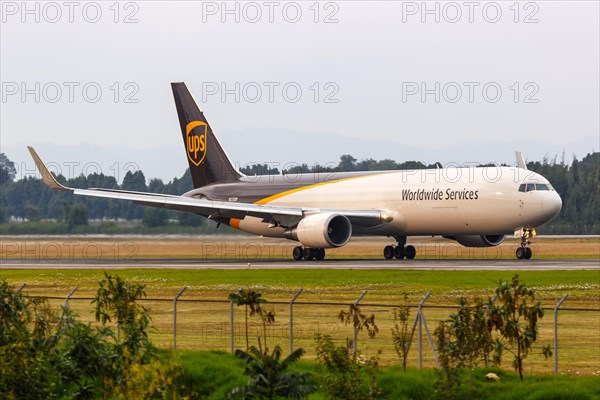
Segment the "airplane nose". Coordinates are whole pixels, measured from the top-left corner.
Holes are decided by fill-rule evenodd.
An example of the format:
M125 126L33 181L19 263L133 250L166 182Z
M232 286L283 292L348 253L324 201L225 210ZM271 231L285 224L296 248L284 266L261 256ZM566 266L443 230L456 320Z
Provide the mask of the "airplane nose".
M558 215L561 210L562 206L562 201L560 197L557 192L553 191L547 193L542 200L542 210L544 213L546 218L550 221Z

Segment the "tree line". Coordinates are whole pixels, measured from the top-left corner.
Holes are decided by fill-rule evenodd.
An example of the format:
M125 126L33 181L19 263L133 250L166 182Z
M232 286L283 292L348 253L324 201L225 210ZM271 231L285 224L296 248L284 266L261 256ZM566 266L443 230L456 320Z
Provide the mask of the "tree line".
M142 220L147 226L162 226L174 221L184 226L199 226L206 220L191 213L172 211L150 207L143 207L132 203L98 198L78 197L48 189L41 179L29 176L15 181L16 168L4 153L0 153L0 222L6 222L11 218L33 221L50 219L67 221L70 226L88 223L87 219L102 220ZM527 163L528 168L548 178L562 198L563 206L560 215L550 223L540 228L540 234L600 234L600 152L587 154L581 161L574 157L569 165L563 156L559 162L558 156ZM179 195L193 189L189 168L182 176L166 183L156 177L147 181L143 171L128 171L120 185L113 176L95 173L68 179L61 175L57 176L57 180L64 185L76 188L91 188L95 187ZM359 161L351 155L342 155L337 164L296 165L282 171L267 164L253 164L239 169L246 175L269 175L329 172L370 171L420 169L442 167L438 164L426 164L417 161L397 162L391 159L375 160L370 158Z

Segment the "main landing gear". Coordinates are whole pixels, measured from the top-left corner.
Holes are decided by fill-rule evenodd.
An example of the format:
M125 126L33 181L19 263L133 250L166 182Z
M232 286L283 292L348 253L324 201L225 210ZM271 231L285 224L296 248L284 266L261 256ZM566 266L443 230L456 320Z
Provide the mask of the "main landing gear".
M521 244L519 248L517 248L516 253L516 258L520 260L523 259L529 259L532 257L533 253L530 247L527 247L532 243L529 239L535 235L535 229L529 229L525 228L520 231Z
M408 259L414 259L416 255L416 251L415 247L411 245L405 246L406 242L406 237L400 237L396 238L398 243L394 246L390 245L384 247L383 254L385 259L394 259L392 258L401 259L405 258Z
M308 261L315 260L320 261L325 258L325 249L321 248L304 248L300 246L296 246L292 252L293 259L297 261L305 260Z

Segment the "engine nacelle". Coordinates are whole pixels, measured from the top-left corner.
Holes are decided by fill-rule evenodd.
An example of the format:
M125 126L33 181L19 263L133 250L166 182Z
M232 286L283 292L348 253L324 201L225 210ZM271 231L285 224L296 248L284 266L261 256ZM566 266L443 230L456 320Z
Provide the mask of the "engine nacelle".
M320 213L304 217L298 224L296 228L287 231L283 234L287 238L299 241L303 245L307 247L318 248L324 248L341 247L348 243L352 235L352 226L348 218L344 215L333 213Z
M489 234L487 235L460 235L452 237L453 240L455 240L460 244L467 247L488 247L497 246L501 244L504 240L506 236L505 234Z

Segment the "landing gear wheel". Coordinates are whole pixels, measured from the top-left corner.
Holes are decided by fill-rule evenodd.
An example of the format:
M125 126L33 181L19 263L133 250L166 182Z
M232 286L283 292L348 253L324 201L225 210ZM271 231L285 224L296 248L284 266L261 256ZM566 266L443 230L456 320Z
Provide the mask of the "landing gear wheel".
M403 259L405 255L404 247L400 246L396 246L394 249L394 255L396 259Z
M414 246L410 245L409 245L405 247L404 252L406 259L414 259L416 255L416 250Z
M315 259L319 261L322 261L325 257L325 249L321 248L317 248L319 249L315 249Z
M310 261L314 259L316 254L315 253L315 249L311 248L304 248L303 254L304 258L306 261Z
M384 247L383 254L385 259L389 260L394 258L394 248L390 245Z
M533 253L529 246L531 243L530 238L535 237L536 233L534 228L521 228L520 233L521 243L519 248L517 248L516 253L516 258L520 260L525 259L529 259L532 257Z
M296 261L300 261L304 258L303 249L301 246L295 246L292 252L293 259Z

